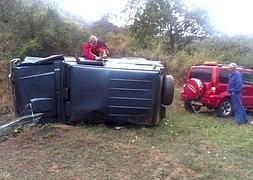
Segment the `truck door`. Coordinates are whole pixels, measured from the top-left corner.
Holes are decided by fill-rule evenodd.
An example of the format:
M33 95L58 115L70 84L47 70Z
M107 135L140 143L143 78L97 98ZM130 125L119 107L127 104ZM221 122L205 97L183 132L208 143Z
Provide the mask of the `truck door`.
M253 108L253 73L249 72L241 72L244 85L243 84L242 95L242 100L243 106L249 108Z

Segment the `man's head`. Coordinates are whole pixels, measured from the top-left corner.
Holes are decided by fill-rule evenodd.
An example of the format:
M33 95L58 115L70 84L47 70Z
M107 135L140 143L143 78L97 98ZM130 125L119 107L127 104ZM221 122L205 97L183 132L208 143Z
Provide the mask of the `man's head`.
M94 47L95 46L97 45L98 38L96 36L92 35L89 37L88 43L89 41L90 46Z
M237 64L235 63L230 63L229 66L228 66L231 71L235 71L237 67Z

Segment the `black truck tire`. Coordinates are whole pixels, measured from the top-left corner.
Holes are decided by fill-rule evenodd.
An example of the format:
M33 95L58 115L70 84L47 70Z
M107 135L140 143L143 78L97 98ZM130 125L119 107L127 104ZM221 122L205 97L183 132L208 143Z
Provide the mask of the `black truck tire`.
M163 84L162 99L162 104L165 105L171 105L173 101L174 97L174 79L171 75L167 75L164 77Z
M220 117L226 118L227 117L231 116L233 112L232 108L232 104L229 98L224 98L220 103L217 109L216 110L217 116Z
M201 106L196 105L192 105L191 102L192 101L186 101L185 103L184 101L184 106L186 111L192 113L199 112L199 111L201 107Z

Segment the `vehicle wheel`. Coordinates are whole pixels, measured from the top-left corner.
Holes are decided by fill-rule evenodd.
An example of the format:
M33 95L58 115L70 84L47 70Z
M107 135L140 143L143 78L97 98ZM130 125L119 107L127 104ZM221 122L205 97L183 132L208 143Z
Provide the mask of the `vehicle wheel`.
M220 117L227 117L231 116L232 112L232 104L229 98L226 98L222 100L219 105L216 111L217 112L217 116Z
M162 119L161 105L157 105L159 106L157 107L155 116L151 119L153 120L148 124L148 126L153 127L159 124Z
M159 123L162 119L163 114L162 113L162 108L163 110L162 106L161 101L162 103L162 97L161 93L162 95L162 89L163 91L162 86L162 82L160 85L158 98L157 103L157 108L155 108L155 115L152 119L151 124L150 122L149 126L155 126L159 124Z
M187 98L187 99L192 100L196 100L200 98L201 97L202 97L203 92L204 88L203 84L201 80L196 78L192 78L188 80L185 84L183 89L184 93Z
M166 106L162 106L161 109L161 119L164 119L166 116Z
M166 75L163 82L162 100L162 104L165 105L171 105L173 101L174 95L174 80L172 76L170 75Z
M184 101L184 106L186 110L187 111L192 113L196 112L200 112L199 111L201 107L201 106L196 105L192 105L191 102L192 101L186 101L185 103Z

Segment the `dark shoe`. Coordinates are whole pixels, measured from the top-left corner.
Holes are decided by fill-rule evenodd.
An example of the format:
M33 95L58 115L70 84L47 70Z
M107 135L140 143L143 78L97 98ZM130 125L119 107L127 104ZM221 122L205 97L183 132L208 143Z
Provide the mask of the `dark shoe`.
M237 125L239 126L245 123L242 122L235 122L236 124Z

